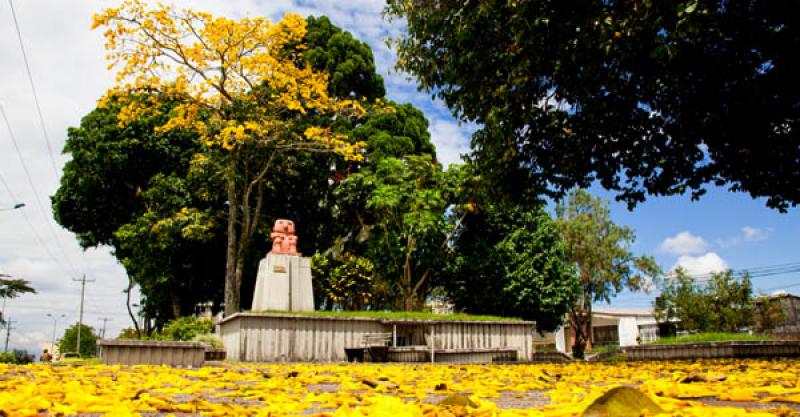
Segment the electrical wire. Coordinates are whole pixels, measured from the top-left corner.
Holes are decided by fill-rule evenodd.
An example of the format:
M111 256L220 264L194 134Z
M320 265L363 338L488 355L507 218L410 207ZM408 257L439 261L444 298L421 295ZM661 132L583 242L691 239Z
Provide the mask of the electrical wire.
M24 44L19 23L17 19L13 3L13 0L8 0L18 40L24 63L25 68L31 89L40 125L46 145L52 168L57 179L59 177L57 165L53 152L50 139L46 127L38 96Z
M8 133L29 184L33 192L35 200L39 209L45 220L45 223L50 233L54 240L56 247L60 250L61 254L69 268L73 272L74 276L78 276L77 271L67 255L61 242L50 223L50 219L39 196L40 195L35 185L27 165L19 147L9 121L2 105L0 105L0 114L5 122L6 124Z
M51 166L56 179L60 178L59 171L54 154L53 149L46 125L39 99L30 64L21 31L21 27L17 18L13 0L8 0L12 18L17 36L19 46L23 59L25 71L29 82L42 134L46 145ZM81 263L83 264L84 270L88 271L88 266L84 257L81 257ZM59 249L63 252L60 240L58 243ZM68 259L68 263L72 263Z
M757 267L747 268L732 271L735 278L743 278L746 276L752 279L758 279L778 275L783 275L796 273L800 273L800 262L792 262L790 263L780 264ZM694 279L695 281L702 282L708 281L713 278L714 273L705 273L703 274L687 274L687 276ZM675 272L665 275L665 278L672 278L676 276Z
M773 291L781 289L789 288L798 287L800 286L800 282L795 282L797 283L791 283L791 284L773 287L771 288L763 289L763 291Z
M24 210L19 210L22 216L33 235L38 245L43 248L52 260L65 274L69 275L69 273L62 263L56 258L48 245L46 245L41 237L34 227ZM12 202L17 202L15 195L0 172L0 183L2 183L6 190Z

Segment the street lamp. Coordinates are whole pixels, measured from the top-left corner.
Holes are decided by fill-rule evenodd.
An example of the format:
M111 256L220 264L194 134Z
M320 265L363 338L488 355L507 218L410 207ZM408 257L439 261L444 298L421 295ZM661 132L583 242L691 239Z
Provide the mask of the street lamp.
M25 203L17 203L10 207L4 208L0 208L0 211L8 211L18 209L25 207Z
M53 327L52 340L51 349L55 350L56 327L57 323L57 318L53 315L50 312L45 315L53 319L54 323ZM61 318L65 318L66 316L67 315L63 314L59 317Z

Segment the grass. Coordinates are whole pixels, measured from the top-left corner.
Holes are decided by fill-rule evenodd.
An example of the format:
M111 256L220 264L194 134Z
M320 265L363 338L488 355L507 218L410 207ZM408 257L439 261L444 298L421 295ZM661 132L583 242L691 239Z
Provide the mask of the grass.
M55 366L63 366L67 365L80 366L87 366L100 365L102 361L98 358L65 358L67 359L62 359L51 363Z
M460 313L441 315L425 312L400 312L378 311L324 311L302 312L268 311L253 311L253 313L264 313L287 314L322 317L357 317L381 319L405 320L440 320L457 321L461 320L482 321L519 321L520 319L514 318L484 315L471 315Z
M619 362L626 361L628 360L628 356L624 354L620 353L621 354L616 354L606 357L601 360L604 362Z
M693 343L718 342L731 341L760 341L771 340L768 336L751 335L740 333L699 333L685 336L661 338L647 344L670 344Z
M607 345L592 346L592 348L591 352L587 352L594 354L603 353L620 348L618 344L605 344Z

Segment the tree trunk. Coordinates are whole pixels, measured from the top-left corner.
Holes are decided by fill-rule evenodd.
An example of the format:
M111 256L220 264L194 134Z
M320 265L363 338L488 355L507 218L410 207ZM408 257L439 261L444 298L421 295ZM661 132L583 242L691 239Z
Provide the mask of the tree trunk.
M405 294L403 298L403 305L404 311L409 312L411 312L415 310L415 299L414 295L409 293L410 294Z
M592 324L592 307L593 293L591 285L586 277L582 277L583 285L581 297L579 303L570 313L570 324L575 333L575 342L573 346L573 357L582 359L587 347L591 350Z
M130 276L128 277L129 283L128 288L126 292L127 294L126 305L128 313L134 325L135 330L138 338L141 339L142 337L142 333L138 322L132 310L131 301L131 292L135 284L132 278Z
M176 317L176 319L180 317L181 317L181 301L179 297L175 294L173 294L171 301L172 312L175 319Z
M237 275L237 259L238 247L237 230L236 226L238 218L239 203L237 197L235 189L235 179L228 180L227 189L229 207L227 233L226 270L225 276L224 299L225 306L224 311L225 316L229 316L239 311L240 307L240 283L241 275Z

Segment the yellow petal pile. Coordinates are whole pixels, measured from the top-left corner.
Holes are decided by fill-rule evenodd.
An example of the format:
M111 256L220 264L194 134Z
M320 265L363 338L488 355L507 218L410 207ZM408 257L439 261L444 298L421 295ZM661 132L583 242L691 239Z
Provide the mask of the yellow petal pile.
M588 363L525 365L329 364L251 364L229 363L197 369L180 369L158 366L114 366L0 365L0 414L8 417L89 415L124 416L296 416L307 415L337 417L437 417L578 416L589 404L611 388L622 385L636 387L655 401L666 413L660 415L689 416L795 416L800 408L800 360L718 360L687 362ZM466 394L473 404L468 406L436 405L450 394Z

